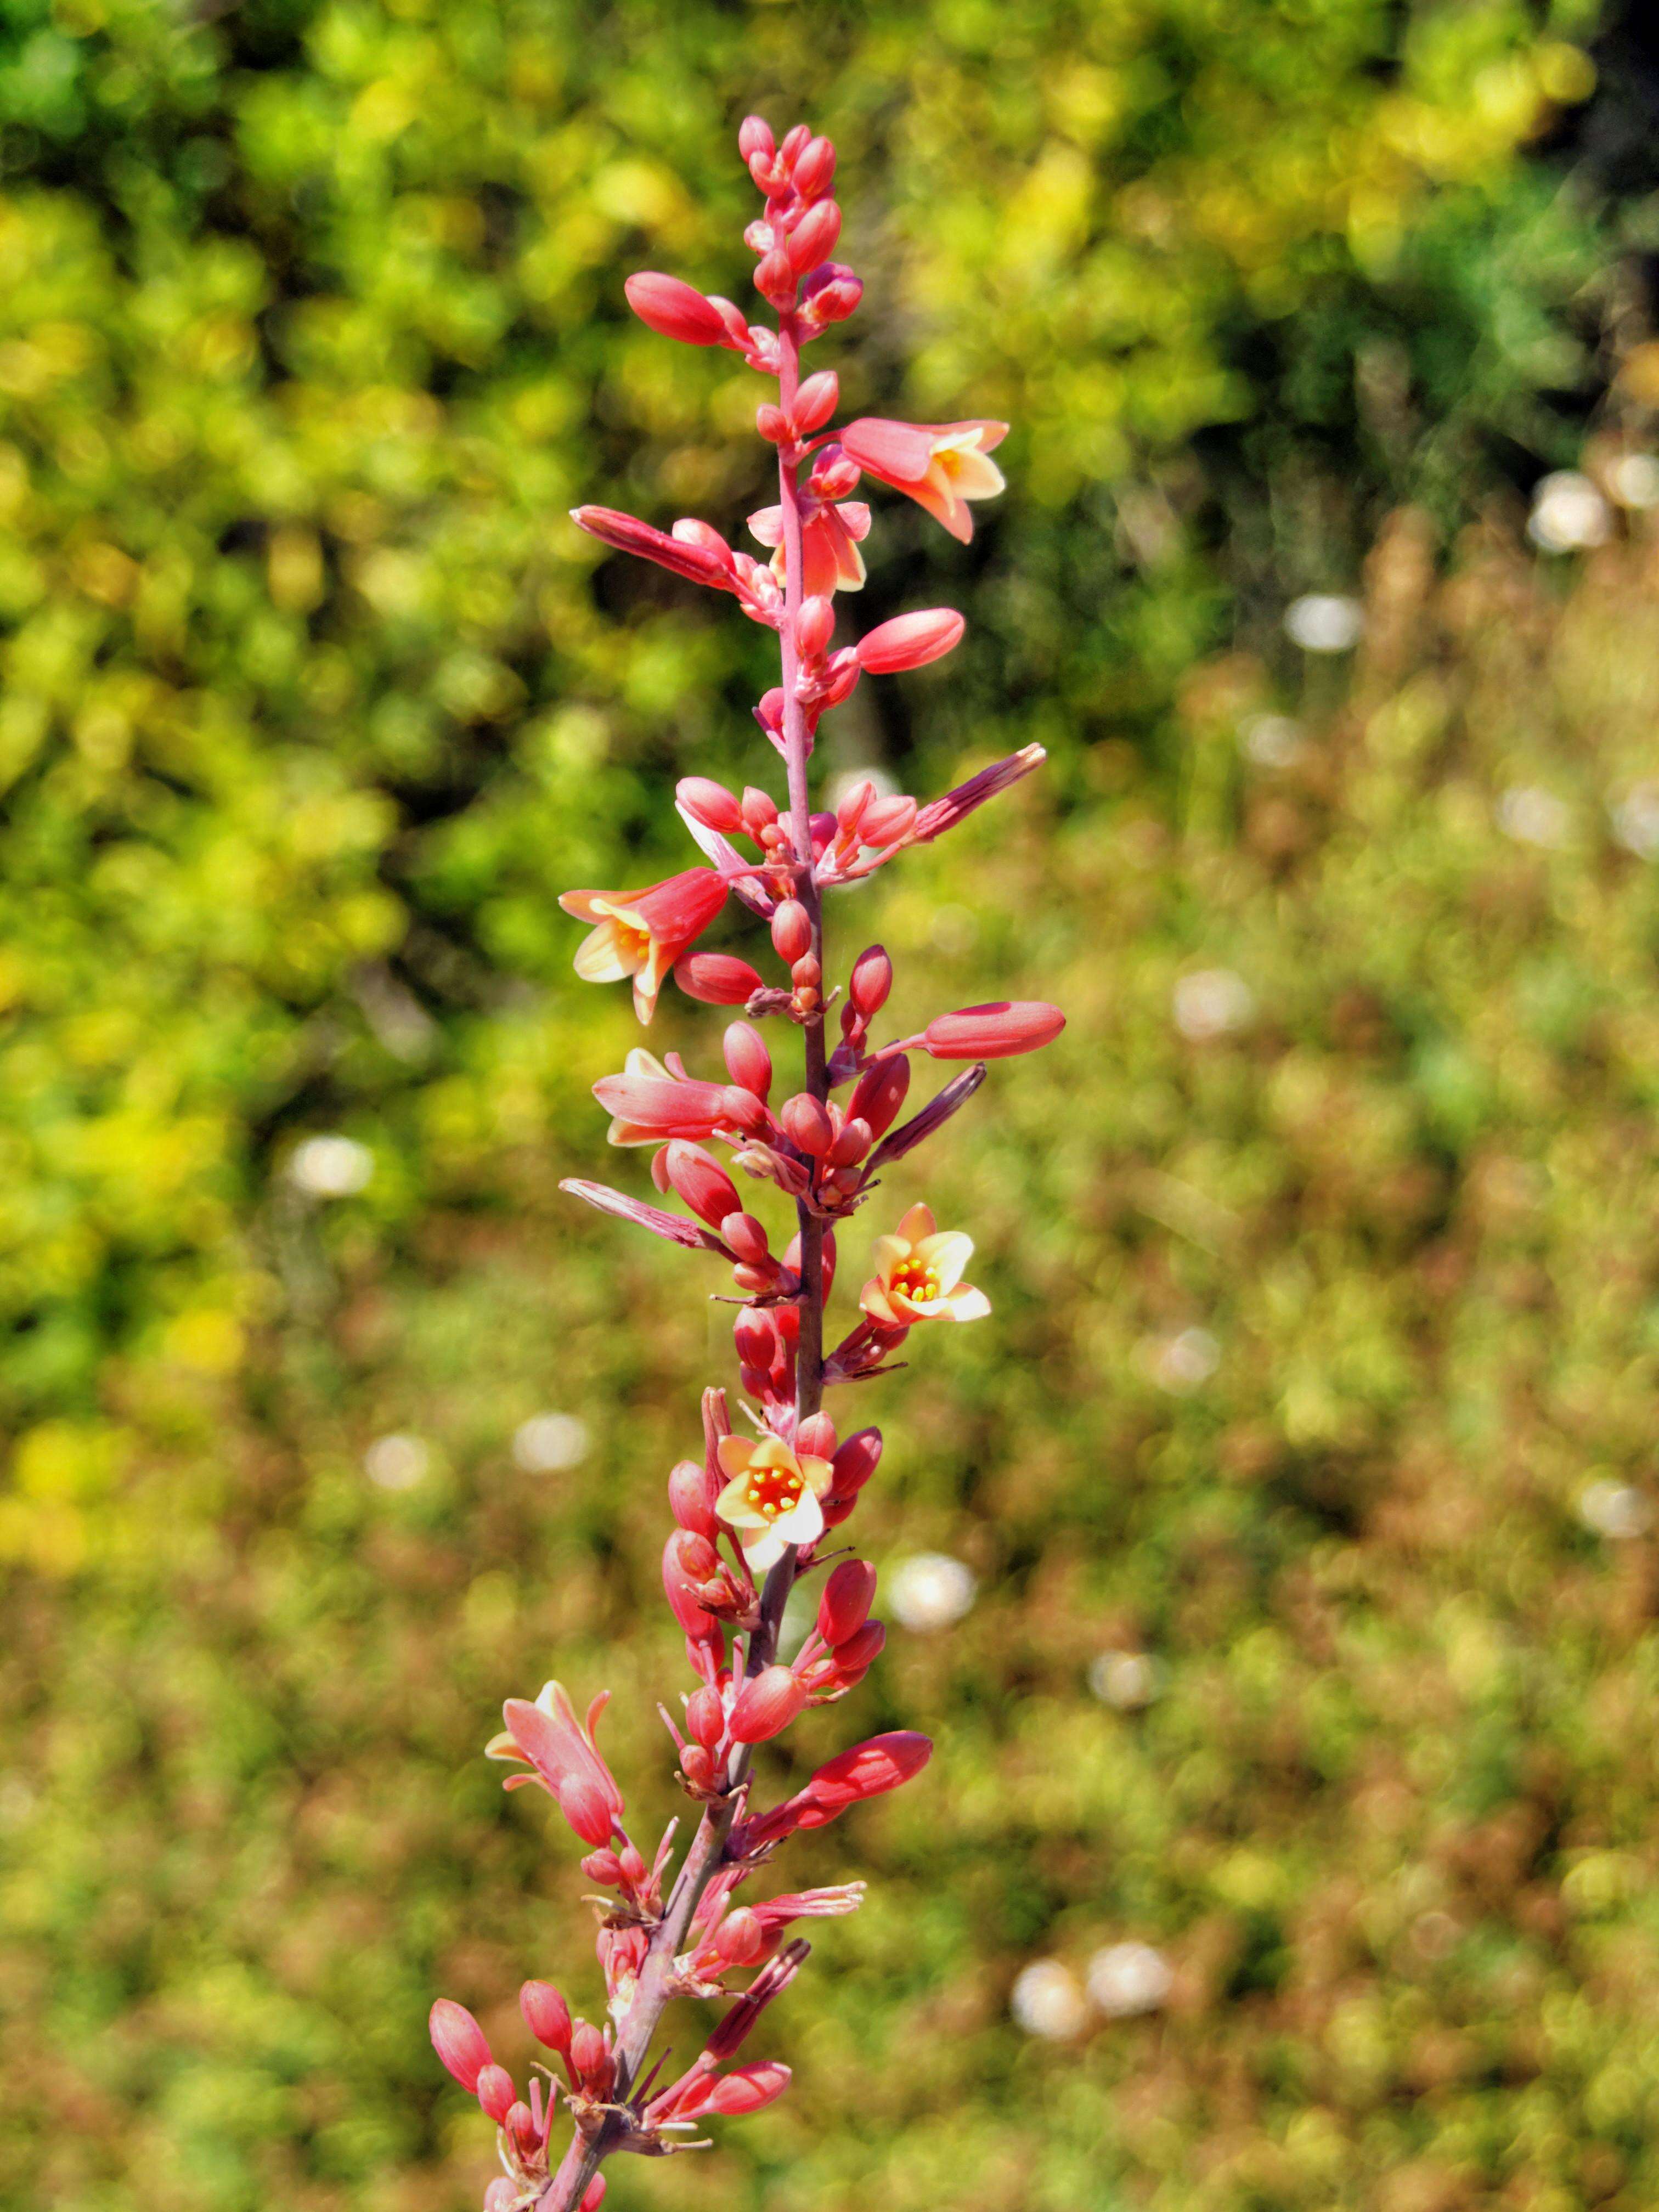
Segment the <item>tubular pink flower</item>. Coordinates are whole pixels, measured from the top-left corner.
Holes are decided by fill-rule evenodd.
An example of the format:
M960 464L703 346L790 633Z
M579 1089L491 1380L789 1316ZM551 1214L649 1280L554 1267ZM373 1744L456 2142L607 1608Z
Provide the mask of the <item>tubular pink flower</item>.
M777 1437L769 1435L757 1441L734 1436L723 1439L719 1449L720 1465L727 1480L714 1506L719 1520L736 1532L746 1562L752 1572L765 1572L783 1557L786 1548L811 1544L824 1529L820 1502L833 1481L830 1462L809 1453L799 1457Z
M991 1308L984 1294L960 1279L974 1249L971 1239L961 1231L939 1232L930 1207L919 1202L904 1214L895 1234L877 1237L871 1251L875 1272L860 1293L860 1309L883 1328L908 1328L915 1322L943 1316L960 1322L985 1316Z
M590 505L571 510L571 518L582 530L617 549L646 558L688 580L720 589L735 590L735 557L731 550L707 525L692 526L692 535L667 534L625 513Z
M1038 1049L1053 1041L1066 1026L1066 1016L1056 1007L1042 1001L1004 1002L967 1008L933 1018L923 1033L924 1048L934 1058L951 1060L1003 1058Z
M914 425L870 416L847 425L839 435L843 451L865 471L914 499L963 543L972 539L974 523L969 502L996 495L1005 489L1005 477L988 456L1007 434L1007 423L981 419L939 425Z
M858 546L869 533L872 520L870 508L860 501L813 504L804 515L801 527L804 596L830 598L835 592L860 590L866 580L866 568ZM782 509L775 507L759 510L748 518L748 527L758 544L775 549L770 568L781 584L785 580Z
M586 981L606 982L632 978L635 1011L642 1023L649 1024L665 977L721 910L729 891L725 879L713 869L697 867L638 891L571 890L561 895L559 903L568 914L595 925L574 957L576 973Z
M608 1141L617 1146L659 1144L673 1137L697 1140L733 1127L730 1087L693 1080L674 1072L641 1047L628 1054L623 1073L605 1078L593 1086L594 1097L614 1116Z
M550 1680L533 1703L520 1699L507 1699L502 1712L507 1728L486 1746L486 1756L495 1759L523 1760L534 1772L508 1777L503 1786L510 1790L538 1782L552 1795L580 1838L593 1846L606 1844L625 1807L622 1794L594 1743L594 1731L610 1694L603 1692L592 1703L585 1723L579 1721L563 1686Z
M724 344L731 343L726 325L718 308L707 297L681 280L655 272L640 272L625 280L624 293L634 313L654 331L683 343L698 345Z

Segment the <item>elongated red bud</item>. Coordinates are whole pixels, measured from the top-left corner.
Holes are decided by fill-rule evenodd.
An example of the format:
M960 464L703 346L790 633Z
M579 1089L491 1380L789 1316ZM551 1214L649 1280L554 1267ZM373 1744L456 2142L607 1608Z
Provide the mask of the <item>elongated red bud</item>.
M714 1491L707 1468L688 1459L677 1463L669 1476L668 1491L671 1510L678 1527L711 1540L718 1534L719 1524L713 1509Z
M1056 1037L1066 1025L1066 1016L1056 1007L1044 1002L998 1002L960 1010L934 1018L924 1033L924 1047L932 1057L948 1060L988 1060L1018 1054L1042 1048Z
M702 825L720 833L730 834L741 830L744 825L742 807L735 794L711 778L688 777L679 780L676 793L678 802Z
M878 1577L872 1564L865 1560L847 1560L837 1565L830 1576L821 1594L817 1619L818 1633L832 1646L839 1646L864 1626L875 1595Z
M796 1717L806 1702L806 1690L787 1666L774 1664L746 1681L734 1703L730 1722L731 1734L737 1742L757 1743L775 1736Z
M528 1980L522 1985L520 1994L520 2011L532 2035L543 2045L562 2054L568 2053L573 2026L566 2002L556 1988L545 1981Z
M780 1110L779 1119L787 1136L800 1150L812 1158L823 1158L835 1141L836 1132L824 1103L806 1092L792 1097Z
M747 1022L734 1022L726 1028L722 1042L726 1066L733 1083L763 1102L769 1092L773 1078L772 1060L759 1030Z
M579 2212L599 2212L608 2190L608 2177L599 2173L589 2185L580 2200Z
M740 1202L734 1183L718 1162L701 1146L685 1140L671 1141L661 1156L666 1176L673 1190L696 1215L716 1230L726 1215L738 1208Z
M460 2085L470 2092L476 2091L480 2074L493 2063L490 2048L477 2021L465 2008L451 2000L441 1999L433 2004L429 2015L429 2033L434 2047L443 2065Z
M821 198L830 188L835 174L836 155L833 143L825 137L813 137L801 151L793 166L792 179L797 191L804 200L810 202Z
M687 1728L693 1739L705 1748L712 1750L721 1741L725 1728L725 1713L719 1693L710 1686L705 1685L688 1698L686 1707Z
M752 1215L735 1207L719 1224L721 1236L739 1262L753 1267L762 1267L770 1257L769 1244L764 1226Z
M767 1112L760 1099L746 1088L732 1085L726 1088L721 1094L723 1121L746 1135L758 1135L767 1133L769 1125Z
M578 2022L573 2032L569 2057L571 2067L584 2087L601 2094L609 2087L613 2072L612 2060L600 2030L588 2022Z
M958 642L966 626L963 617L954 610L933 608L894 617L867 634L856 647L860 664L869 673L892 673L918 668L947 654Z
M607 1847L600 1847L584 1856L580 1863L583 1872L592 1881L605 1887L620 1887L622 1881L622 1865L618 1853Z
M477 2082L476 2094L483 2111L499 2124L503 2124L516 2100L516 2093L511 2075L501 2066L492 2063L483 2069Z
M757 2111L777 2099L788 2086L792 2070L777 2062L756 2062L721 2075L714 2083L704 2109L709 2113L728 2117L742 2116Z
M613 1827L613 1812L611 1800L599 1784L586 1775L573 1772L562 1779L556 1795L562 1812L579 1838L595 1848L608 1843Z
M763 118L752 114L745 118L740 127L738 140L739 154L746 164L757 154L770 161L775 150L773 131Z
M884 1134L900 1112L910 1085L910 1063L904 1054L890 1054L866 1069L854 1089L848 1109L848 1116L863 1120L877 1139Z
M790 420L778 405L768 403L758 406L756 416L756 428L762 439L773 445L781 445L791 436L792 429Z
M837 1668L844 1675L862 1674L884 1648L887 1631L880 1621L866 1621L852 1636L835 1645L834 1656Z
M815 595L803 603L797 622L797 641L802 659L814 661L820 658L830 641L834 629L835 617L833 604L828 598Z
M691 952L682 957L672 969L675 982L687 996L701 1003L717 1006L744 1005L757 990L763 988L763 979L750 963L736 955L714 952Z
M839 397L838 378L833 370L823 370L805 378L798 389L793 413L796 430L800 435L808 435L823 425L835 410Z
M813 134L805 124L797 124L789 130L779 148L780 157L786 170L793 174L794 165L811 142Z
M711 1948L726 1967L738 1967L757 1962L766 1945L767 1934L764 1923L752 1910L739 1907L726 1914L711 1937Z
M873 1426L860 1430L845 1440L833 1456L834 1493L856 1492L867 1482L876 1471L883 1451L882 1431Z
M854 1009L867 1022L881 1011L890 994L893 979L892 962L883 946L878 945L866 949L855 962L849 978L848 996Z
M786 244L788 264L797 276L806 274L827 260L836 246L842 227L842 212L836 201L825 198L812 205L794 226Z
M757 267L754 280L757 290L772 305L781 308L788 306L793 301L797 282L797 274L786 252L775 247L763 255Z
M659 334L691 344L704 345L725 343L728 332L719 310L701 293L684 281L657 272L640 272L628 278L623 288L629 305L640 319Z
M773 915L771 925L772 941L779 957L786 963L793 963L810 951L812 939L811 920L806 909L799 902L791 899L781 902Z

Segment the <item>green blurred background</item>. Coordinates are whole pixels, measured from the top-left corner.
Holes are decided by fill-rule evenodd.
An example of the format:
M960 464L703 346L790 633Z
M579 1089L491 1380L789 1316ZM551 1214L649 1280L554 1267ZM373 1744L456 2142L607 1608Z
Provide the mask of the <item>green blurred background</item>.
M758 777L765 640L730 610L577 538L576 499L735 524L766 495L748 373L632 325L620 285L641 264L744 296L742 113L832 132L865 312L824 345L851 410L1006 416L1010 491L968 550L887 502L858 620L955 598L971 631L949 665L859 691L823 753L923 793L1032 739L1048 772L834 915L843 954L880 935L900 958L899 1015L1007 992L1067 1006L1062 1044L994 1077L928 1158L927 1191L975 1236L996 1314L860 1401L890 1445L854 1533L885 1571L942 1554L978 1581L954 1626L900 1626L858 1702L802 1725L798 1763L878 1725L926 1725L939 1751L917 1785L796 1846L798 1879L872 1878L763 2039L798 2069L792 2096L700 2156L617 2172L618 2207L1070 2212L1643 2209L1659 2198L1654 1409L1659 1368L1659 635L1658 51L1644 11L1504 0L4 0L0 15L0 1407L10 1447L0 1503L0 2204L26 2212L448 2212L478 2200L489 2131L425 2046L431 1996L464 1998L520 2063L513 1990L536 1971L594 2010L596 1979L570 1840L477 1756L504 1694L615 1689L610 1743L634 1804L671 1809L652 1702L683 1674L656 1590L664 1479L729 1350L686 1262L560 1199L557 1176L605 1170L591 1084L632 1041L625 995L575 986L557 891L684 865L666 796L679 773ZM707 1066L720 1018L679 1004L659 1031ZM923 1190L914 1160L872 1214Z

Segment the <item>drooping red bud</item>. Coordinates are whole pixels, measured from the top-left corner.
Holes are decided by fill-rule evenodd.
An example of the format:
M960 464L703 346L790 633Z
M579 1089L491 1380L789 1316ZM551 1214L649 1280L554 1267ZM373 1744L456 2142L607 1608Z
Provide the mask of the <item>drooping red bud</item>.
M730 834L741 830L744 825L742 807L737 797L724 786L709 778L688 777L679 780L676 792L678 802L702 825L720 833Z
M733 1022L724 1032L723 1050L727 1070L734 1083L763 1102L769 1096L773 1077L772 1060L759 1030L747 1022Z
M483 2069L477 2080L476 2094L483 2111L500 2125L503 2124L516 2100L516 2093L511 2075L501 2066L492 2063Z
M707 1468L688 1459L677 1463L669 1476L668 1491L671 1510L678 1527L711 1540L717 1535L720 1525L713 1510L714 1488Z
M963 617L952 609L933 609L900 616L878 626L860 641L856 649L860 665L869 673L892 673L918 668L947 654L958 643L966 626Z
M429 2032L434 2048L444 2066L464 2088L474 2093L481 2073L493 2063L489 2046L477 2021L465 2008L451 2000L441 1999L433 2004L429 2015Z
M890 992L893 977L892 963L884 947L877 944L861 953L853 968L848 982L848 997L853 1006L866 1022L872 1019L884 1005Z
M768 1667L745 1682L733 1705L730 1723L732 1735L737 1742L758 1743L777 1735L795 1718L806 1703L806 1690L788 1667L778 1664Z
M628 277L623 289L631 308L647 326L662 335L691 344L706 345L726 342L726 326L718 309L702 293L681 280L657 272L641 272Z
M701 1003L717 1006L744 1005L763 984L763 979L751 965L737 955L715 952L692 952L683 956L672 970L676 985L689 997Z
M779 957L787 963L793 963L810 951L812 940L811 919L805 906L796 900L789 899L781 902L773 915L771 925L772 941Z
M550 1984L538 1980L526 1981L520 1991L520 2011L532 2035L543 2045L564 2055L568 2051L572 2030L571 2016L561 1993Z
M932 1057L950 1060L988 1060L1014 1055L1041 1048L1060 1034L1066 1025L1066 1016L1056 1007L1044 1002L998 1002L960 1010L934 1018L924 1033L924 1047Z
M829 1577L820 1598L817 1619L818 1633L832 1646L841 1645L863 1626L874 1598L878 1576L872 1562L849 1559L838 1565Z

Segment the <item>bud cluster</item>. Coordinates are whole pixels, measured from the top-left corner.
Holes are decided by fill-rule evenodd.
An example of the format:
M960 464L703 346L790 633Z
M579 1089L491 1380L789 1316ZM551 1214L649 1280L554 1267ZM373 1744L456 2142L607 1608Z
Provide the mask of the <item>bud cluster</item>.
M774 2061L730 2062L809 1954L796 1923L855 1911L861 1883L751 1899L748 1891L785 1841L912 1778L931 1754L926 1736L902 1729L853 1744L769 1808L757 1803L752 1755L805 1712L853 1692L884 1649L874 1566L828 1547L881 1462L881 1431L867 1425L842 1437L821 1403L825 1389L885 1372L914 1327L988 1315L989 1300L964 1279L973 1243L918 1203L873 1243L854 1322L833 1347L823 1336L841 1224L874 1194L882 1170L931 1137L980 1087L988 1062L1050 1042L1065 1018L1043 1002L996 1002L939 1014L910 1036L878 1036L895 975L886 949L867 945L837 985L826 972L823 896L941 835L1041 764L1042 749L1027 746L928 803L860 782L831 811L813 809L807 772L819 721L864 679L918 669L953 650L965 626L953 609L917 610L837 645L836 597L860 587L872 509L854 496L866 479L909 496L960 539L972 537L972 505L1003 488L992 453L1007 426L984 419L922 426L866 416L834 428L839 387L832 368L802 374L802 350L858 307L860 280L839 261L835 148L801 125L778 140L761 118L746 120L738 149L765 204L744 234L757 292L776 321L752 323L732 301L657 271L629 279L628 301L649 328L679 343L728 349L769 382L755 426L777 458L779 501L748 518L762 560L693 517L663 529L611 508L582 507L573 519L595 539L735 598L744 614L777 635L781 676L754 710L784 769L782 793L685 777L675 799L701 860L664 881L629 889L569 890L561 903L589 927L574 963L585 981L629 982L643 1024L668 980L696 1003L742 1011L724 1030L721 1071L702 1077L639 1047L594 1087L617 1147L649 1146L656 1203L599 1182L566 1182L586 1202L730 1268L741 1421L720 1388L704 1392L702 1450L670 1472L662 1587L693 1677L678 1717L662 1710L696 1828L678 1861L673 1820L648 1856L629 1836L623 1795L597 1743L603 1694L580 1716L559 1683L507 1704L488 1754L514 1765L505 1786L543 1789L586 1850L581 1869L597 1889L605 2024L578 2020L548 1982L526 1982L520 2004L529 2034L560 2063L520 2090L468 2011L441 1999L430 2023L439 2058L495 2124L503 2175L489 2185L485 2212L592 2212L605 2191L602 2160L619 2150L658 2156L699 2143L703 2120L757 2111L786 2088L789 2069ZM664 2085L647 2058L663 2008L678 1996L732 2000L689 2069ZM778 1656L779 1624L792 1586L821 1574L814 1626L791 1662ZM781 1192L794 1223L781 1249L735 1177ZM908 1097L917 1057L967 1064L917 1109ZM766 1024L802 1038L799 1087L778 1083ZM744 951L704 942L717 922L742 911L760 927ZM551 2133L561 2099L571 2133L556 2161Z

